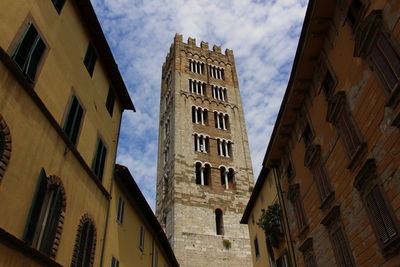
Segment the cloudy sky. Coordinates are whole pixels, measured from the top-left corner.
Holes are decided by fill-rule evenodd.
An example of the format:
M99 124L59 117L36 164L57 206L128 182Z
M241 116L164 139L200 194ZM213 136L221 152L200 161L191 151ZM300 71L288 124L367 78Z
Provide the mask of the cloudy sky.
M254 174L258 176L262 162L289 76L308 0L133 0L91 0L125 82L133 99L137 112L125 112L123 119L122 130L117 162L128 167L138 183L150 205L154 208L155 194L159 101L161 78L161 68L175 33L182 33L185 43L188 37L196 38L198 46L202 40L208 42L211 47L215 44L234 51L250 145Z

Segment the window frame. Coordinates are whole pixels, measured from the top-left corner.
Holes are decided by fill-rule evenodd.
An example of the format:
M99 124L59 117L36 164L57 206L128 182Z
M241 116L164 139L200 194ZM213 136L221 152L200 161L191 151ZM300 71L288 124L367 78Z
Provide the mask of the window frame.
M94 259L96 247L96 242L97 232L95 224L93 218L87 213L85 213L80 220L77 231L72 259L71 262L71 267L83 267L81 266L89 267L93 266ZM81 251L82 234L84 233L84 228L85 224L89 224L88 231L86 234L86 239L88 236L90 228L91 226L92 230L92 235L91 246L89 246L90 252L86 246L87 244L87 240L84 241L84 252L85 256L83 258L83 263L87 265L82 265L82 262L79 261L79 256L82 252ZM87 255L88 252L91 255Z
M93 75L96 64L98 57L98 55L95 48L92 43L92 42L89 41L88 47L87 47L85 55L83 62L91 78Z
M390 256L399 251L400 247L400 226L396 216L390 203L387 198L387 195L382 185L379 177L377 173L377 168L375 158L369 158L362 167L356 177L353 185L358 191L362 200L363 204L381 252L384 257ZM377 221L381 220L385 220L385 219L390 221L391 225L397 233L396 235L392 237L386 244L381 240L380 236L382 233L380 230L382 224ZM376 190L376 197L380 197L380 200L383 207L379 207L380 215L377 219L373 209L368 206L368 196L373 193L373 190ZM386 212L383 216L382 212Z
M260 251L259 246L258 239L257 235L256 235L253 241L255 253L256 259L257 261L260 257Z
M141 225L139 229L139 241L138 246L140 251L143 252L144 252L145 246L145 229L143 225Z
M111 265L109 266L114 267L119 267L119 260L113 256L112 255L111 261Z
M74 146L77 146L81 131L83 127L83 123L86 111L84 107L78 97L77 94L73 93L70 98L66 111L63 124L63 130L67 136ZM75 99L76 101L78 106L75 108L78 110L75 110L73 115L71 114L74 101ZM75 117L72 120L71 124L71 128L68 132L66 128L71 118L71 116ZM77 117L79 112L79 108L81 109L82 115L81 113L78 123L77 121Z
M112 116L113 118L113 113L116 99L116 95L114 91L110 85L108 92L106 100L106 104L105 105L108 112L111 118Z
M98 139L96 148L95 153L93 157L92 164L92 168L91 168L94 174L99 180L101 182L102 182L106 165L107 153L108 148L103 139L99 137ZM99 159L100 160L100 164L98 166L98 164Z
M55 9L56 9L57 13L60 14L63 8L66 1L64 0L51 0L52 4L53 4ZM57 5L57 3L60 3L62 4ZM58 2L56 3L54 2Z
M301 195L300 189L300 185L298 184L293 184L289 186L287 198L291 201L294 210L294 214L296 218L296 220L298 231L298 235L299 237L304 235L307 231L309 227L304 207L303 201Z
M11 157L12 148L12 144L11 133L9 128L6 122L1 114L0 115L0 135L3 137L0 137L0 141L4 144L0 144L1 148L0 155L0 180L2 179L4 175Z
M117 212L116 221L120 224L122 225L124 220L124 212L125 202L121 195L120 197L119 195L118 201Z
M43 34L37 25L37 24L31 15L29 14L24 21L18 30L9 47L6 52L9 54L10 58L16 66L20 72L30 84L35 85L41 72L43 66L49 52L50 48ZM38 35L43 42L45 46L45 48L37 64L35 74L31 81L18 64L14 60L15 55L19 49L23 39L24 39L31 25L34 27Z

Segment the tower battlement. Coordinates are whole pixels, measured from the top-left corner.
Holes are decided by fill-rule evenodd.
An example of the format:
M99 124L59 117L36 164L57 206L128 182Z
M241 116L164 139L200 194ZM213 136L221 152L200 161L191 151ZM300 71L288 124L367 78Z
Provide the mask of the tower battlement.
M210 51L224 55L228 57L233 57L233 51L230 49L226 48L224 54L222 54L221 46L219 45L214 45L212 46L212 50L209 49L209 43L204 41L202 41L200 42L200 46L197 46L195 38L189 37L188 38L187 43L183 42L183 35L181 34L175 33L174 43L179 43L188 45L193 48L199 48L203 50Z

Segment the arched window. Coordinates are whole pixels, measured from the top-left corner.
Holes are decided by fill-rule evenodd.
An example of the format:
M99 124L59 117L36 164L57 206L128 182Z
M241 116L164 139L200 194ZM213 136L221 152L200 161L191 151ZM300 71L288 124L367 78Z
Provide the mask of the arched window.
M235 175L235 171L231 168L229 168L228 175L227 174L228 180L229 188L233 188L234 186Z
M204 185L209 185L211 181L211 166L209 164L205 164L204 171Z
M58 248L59 240L61 236L63 223L62 220L65 212L66 200L64 188L59 177L55 176L51 176L47 177L44 169L42 169L39 176L39 180L36 188L36 192L33 198L31 208L26 225L23 239L29 244L43 253L54 258Z
M226 173L226 168L222 166L221 168L220 166L220 173L221 185L226 185L227 180Z
M207 162L204 166L202 163L198 162L197 162L195 166L196 178L196 184L203 185L209 185L211 182L211 167Z
M200 184L201 186L202 182L202 177L203 171L202 164L199 162L197 162L196 165L196 184Z
M94 222L92 218L86 213L81 219L78 227L76 239L72 258L71 267L88 267L93 266L94 257L96 244L96 230Z
M229 116L230 115L225 114L224 116L225 128L223 129L229 130L230 129Z
M5 170L7 166L10 159L11 153L11 136L9 128L6 123L1 114L0 115L0 165L3 165L0 169L0 179L4 176Z
M221 209L217 209L215 210L216 226L216 234L219 235L224 235L223 217L223 214Z

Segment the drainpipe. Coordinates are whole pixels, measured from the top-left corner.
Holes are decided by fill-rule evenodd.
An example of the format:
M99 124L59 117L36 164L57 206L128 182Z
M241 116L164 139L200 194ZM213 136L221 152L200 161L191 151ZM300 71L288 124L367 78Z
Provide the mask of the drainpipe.
M285 227L285 238L287 245L289 256L293 265L293 266L297 266L296 259L293 246L290 229L289 227L287 211L286 207L285 200L278 175L276 167L272 167L273 171L274 178L278 193L279 201L281 203L282 207L282 211Z

